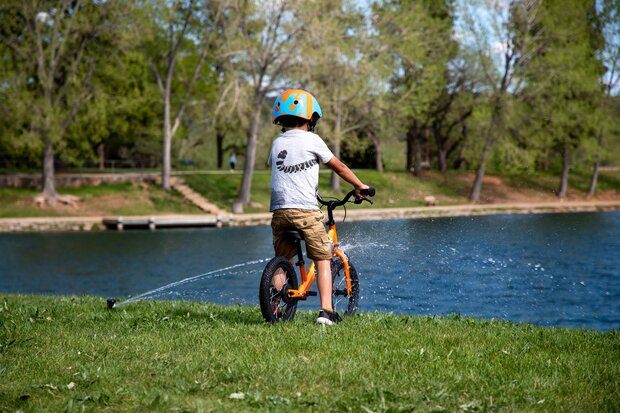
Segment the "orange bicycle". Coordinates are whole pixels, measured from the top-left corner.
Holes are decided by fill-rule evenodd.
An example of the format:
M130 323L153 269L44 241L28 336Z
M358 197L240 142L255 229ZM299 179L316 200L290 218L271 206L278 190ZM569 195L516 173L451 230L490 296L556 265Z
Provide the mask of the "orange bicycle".
M317 296L317 291L310 291L316 276L315 261L311 262L310 267L306 270L302 247L303 235L294 228L284 234L295 244L297 252L297 263L301 284L292 263L287 257L277 256L270 260L263 271L259 288L259 301L262 315L267 322L275 322L292 320L296 314L297 305L300 300L306 300L308 296ZM333 308L346 301L347 310L343 313L346 317L353 315L358 308L360 291L357 271L346 254L340 247L333 212L338 207L343 206L349 202L360 204L364 201L372 203L368 198L361 198L350 201L355 194L354 189L342 199L325 200L317 194L317 198L320 204L327 207L328 218L327 223L328 228L327 232L332 244L332 252L331 269L333 290L332 294ZM373 187L361 192L363 196L374 196L376 191ZM275 274L283 274L279 277L278 288L274 283Z

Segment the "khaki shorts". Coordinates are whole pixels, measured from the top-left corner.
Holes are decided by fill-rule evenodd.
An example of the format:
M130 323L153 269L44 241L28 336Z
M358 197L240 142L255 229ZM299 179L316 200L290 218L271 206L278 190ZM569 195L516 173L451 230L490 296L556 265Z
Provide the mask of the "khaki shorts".
M330 241L325 230L323 213L319 210L309 210L292 208L290 209L281 209L274 211L272 218L271 224L273 236L273 243L276 256L284 256L290 259L296 255L297 251L294 243L284 238L284 231L294 229L299 230L303 235L305 240L308 257L313 260L330 260L332 256L332 250Z

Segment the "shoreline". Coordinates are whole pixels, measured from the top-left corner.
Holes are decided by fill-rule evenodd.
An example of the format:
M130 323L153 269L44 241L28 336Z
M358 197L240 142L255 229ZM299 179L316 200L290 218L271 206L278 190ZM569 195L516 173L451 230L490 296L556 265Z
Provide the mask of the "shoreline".
M174 215L131 216L115 217L104 216L82 217L39 217L17 218L0 218L0 233L31 232L68 232L109 230L104 221L116 220L121 222L144 221L146 228L155 229L157 222L166 222L166 225L158 224L162 227L192 227L199 226L222 227L236 227L270 225L271 213L236 214L217 215L210 214ZM346 221L366 221L400 219L419 219L492 215L592 212L620 211L620 200L612 201L567 201L494 204L465 204L445 206L432 206L397 208L351 208L346 211ZM345 214L342 210L334 212L336 219L342 220ZM212 222L214 225L191 225L197 221Z

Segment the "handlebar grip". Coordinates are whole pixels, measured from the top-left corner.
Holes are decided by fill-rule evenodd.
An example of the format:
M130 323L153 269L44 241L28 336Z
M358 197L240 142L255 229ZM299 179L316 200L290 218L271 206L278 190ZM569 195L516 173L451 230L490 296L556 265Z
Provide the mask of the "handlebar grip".
M360 192L361 195L366 196L374 197L376 193L376 192L375 188L371 187L367 188L369 189L362 189Z

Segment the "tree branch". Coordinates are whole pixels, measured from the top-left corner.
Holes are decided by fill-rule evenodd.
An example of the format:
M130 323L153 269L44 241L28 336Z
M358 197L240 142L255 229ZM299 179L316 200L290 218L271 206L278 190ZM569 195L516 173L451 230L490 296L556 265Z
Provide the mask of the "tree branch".
M55 77L56 69L60 60L64 56L65 47L70 35L73 24L79 11L81 0L77 0L70 18L68 24L66 25L64 34L58 48L58 52L55 53L55 47L52 45L51 49L52 53L56 54L51 57L50 70L50 74L53 79ZM64 14L68 9L69 5L67 0L66 5L63 7L62 14ZM54 35L54 40L56 37Z

